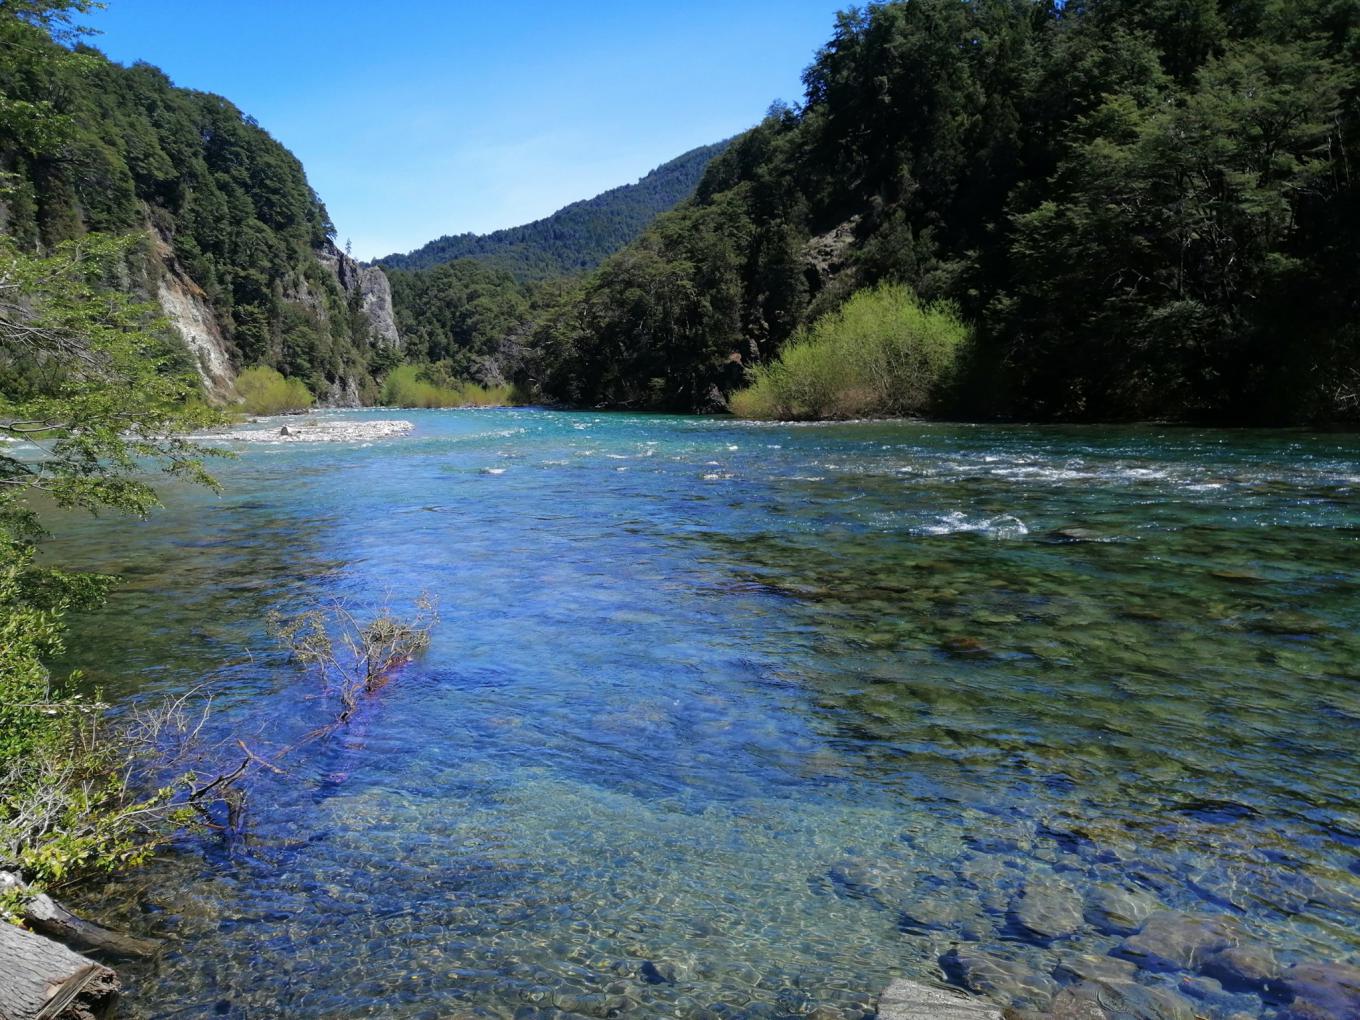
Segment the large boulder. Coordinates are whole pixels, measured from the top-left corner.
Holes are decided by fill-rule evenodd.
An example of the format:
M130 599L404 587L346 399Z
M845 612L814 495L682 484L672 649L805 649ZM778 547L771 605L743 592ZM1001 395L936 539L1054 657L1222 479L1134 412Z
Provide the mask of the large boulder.
M1261 991L1279 981L1282 974L1282 969L1273 951L1267 946L1257 943L1246 943L1213 953L1203 963L1200 969L1203 973L1220 981L1228 988Z
M940 962L946 972L968 990L1020 1009L1044 1010L1050 1003L1058 991L1058 985L1053 979L1022 960L993 955L967 946L955 948L943 956Z
M1296 1020L1360 1020L1360 967L1336 963L1329 964L1312 963L1292 965L1283 973L1282 986L1294 998L1281 1016Z
M1085 919L1099 930L1107 934L1126 936L1137 933L1148 917L1162 908L1161 904L1151 893L1113 885L1099 885L1092 890L1088 897L1085 908Z
M1073 887L1055 877L1030 881L1012 904L1011 911L1013 918L1020 926L1037 939L1047 941L1072 935L1083 926L1083 901Z
M1231 917L1210 915L1192 915L1165 910L1148 917L1139 932L1126 938L1118 948L1119 954L1133 961L1145 970L1196 970L1214 954L1246 942L1246 934L1240 923Z

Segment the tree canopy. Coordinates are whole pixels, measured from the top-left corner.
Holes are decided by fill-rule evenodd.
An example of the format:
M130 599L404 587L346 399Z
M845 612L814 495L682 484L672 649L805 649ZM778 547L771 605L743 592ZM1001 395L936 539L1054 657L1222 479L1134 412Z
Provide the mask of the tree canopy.
M954 413L1073 419L1169 418L1277 422L1360 417L1360 193L1359 2L1355 0L1087 0L900 0L846 11L806 72L802 107L779 106L711 163L691 201L658 219L634 245L608 260L536 327L547 391L574 402L663 407L702 407L711 388L730 389L733 360L768 361L797 329L882 280L907 284L925 300L949 299L978 330Z

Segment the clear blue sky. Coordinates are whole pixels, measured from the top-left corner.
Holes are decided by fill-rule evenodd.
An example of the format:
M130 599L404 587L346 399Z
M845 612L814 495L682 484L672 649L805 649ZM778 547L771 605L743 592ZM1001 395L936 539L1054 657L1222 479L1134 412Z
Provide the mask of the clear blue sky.
M413 248L445 233L483 232L531 221L568 203L633 180L685 150L735 134L757 122L773 99L800 100L802 70L831 33L838 0L688 0L681 2L430 0L113 0L88 23L104 33L91 41L120 63L143 59L164 69L178 85L223 94L299 156L336 224L340 243L351 237L356 257L369 258Z

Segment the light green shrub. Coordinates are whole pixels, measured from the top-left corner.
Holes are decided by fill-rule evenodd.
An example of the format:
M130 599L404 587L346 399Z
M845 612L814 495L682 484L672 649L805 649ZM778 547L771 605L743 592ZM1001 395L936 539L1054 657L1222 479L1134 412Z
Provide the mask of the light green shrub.
M314 401L314 397L301 380L286 378L274 369L264 366L256 366L241 371L235 386L242 402L241 406L246 413L256 415L269 415L308 409Z
M730 409L741 417L776 419L813 419L916 415L933 409L951 382L970 333L951 304L923 304L905 285L887 284L856 293L841 309L823 317L788 341L777 360L757 368L752 386L731 396Z
M418 365L402 365L390 372L383 385L381 398L383 405L412 408L431 408L507 406L518 402L515 388L509 385L486 387L465 381L453 381L448 384L432 382L427 374L428 369Z

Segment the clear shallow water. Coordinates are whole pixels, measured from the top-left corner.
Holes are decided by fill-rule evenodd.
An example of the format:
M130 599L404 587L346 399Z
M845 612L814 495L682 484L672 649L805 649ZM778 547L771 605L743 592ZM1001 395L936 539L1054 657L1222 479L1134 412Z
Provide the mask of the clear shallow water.
M520 411L408 412L414 435L371 445L256 445L220 470L224 494L169 489L170 507L146 524L64 522L61 552L128 577L107 611L77 625L70 657L115 696L152 696L210 680L219 694L217 723L268 745L317 724L315 689L268 648L263 612L310 595L340 595L362 604L428 589L441 597L442 621L431 649L345 732L254 789L246 845L189 845L86 903L107 920L169 940L157 961L127 970L136 1016L340 1017L861 1017L891 976L967 978L950 949L999 958L1022 978L992 983L997 1001L1041 1006L1080 955L1119 953L1123 937L1101 910L1114 897L1198 916L1231 917L1282 960L1360 963L1360 441L1350 436L880 424L757 426L716 420ZM1121 1015L1275 1016L1281 1002L1166 966L1137 973L1138 986L1175 992ZM1022 923L1025 893L1069 918L1057 938L1041 937Z

